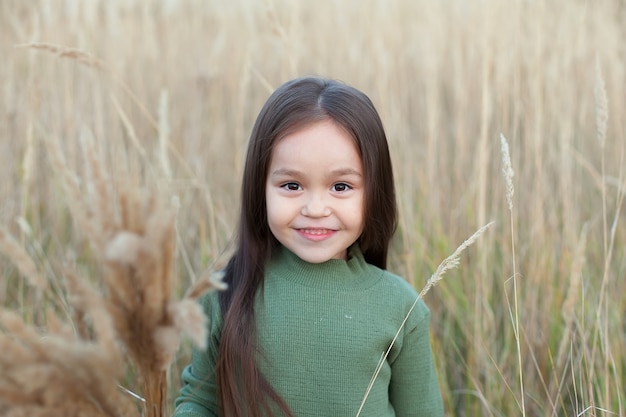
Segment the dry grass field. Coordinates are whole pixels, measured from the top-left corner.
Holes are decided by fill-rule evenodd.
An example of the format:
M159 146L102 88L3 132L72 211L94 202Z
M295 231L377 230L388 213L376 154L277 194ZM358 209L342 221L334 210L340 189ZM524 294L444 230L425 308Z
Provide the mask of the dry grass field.
M272 89L289 78L310 73L341 79L367 92L379 109L389 137L400 202L400 224L391 253L391 268L421 289L440 262L480 226L496 222L425 297L433 313L433 342L447 416L626 416L626 208L623 203L626 190L626 2L615 0L481 0L320 0L316 1L254 0L0 0L0 307L0 415L55 415L23 405L59 384L84 385L86 392L60 392L77 403L87 396L104 399L93 415L132 415L142 403L106 379L171 409L181 367L189 360L189 337L147 355L162 365L136 365L148 347L131 345L149 329L184 331L184 293L227 259L236 218L243 154L254 118ZM507 201L507 179L502 172L501 133L508 143L513 172L511 208ZM130 366L107 370L107 360L120 360L115 333L125 334ZM170 388L157 394L136 382L144 375L155 375ZM140 329L120 327L123 315L151 321ZM53 373L46 364L54 361L75 379ZM92 366L93 375L81 374L81 366ZM129 285L126 277L144 278ZM110 300L126 304L111 309Z

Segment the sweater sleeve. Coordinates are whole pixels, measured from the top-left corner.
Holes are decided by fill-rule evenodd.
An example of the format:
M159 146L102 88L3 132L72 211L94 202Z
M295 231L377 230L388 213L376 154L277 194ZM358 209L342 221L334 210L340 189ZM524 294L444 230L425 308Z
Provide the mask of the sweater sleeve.
M401 347L391 363L391 378L389 390L390 400L395 410L397 417L443 417L443 404L434 364L430 341L430 312L426 305L420 300L412 314L413 320L409 320L405 328Z
M173 417L217 417L219 408L217 396L217 381L215 371L217 361L221 328L221 315L219 309L216 293L210 293L202 299L204 311L210 321L209 326L209 332L206 350L193 349L191 363L184 368L181 378L183 383L180 394L175 401L175 409Z

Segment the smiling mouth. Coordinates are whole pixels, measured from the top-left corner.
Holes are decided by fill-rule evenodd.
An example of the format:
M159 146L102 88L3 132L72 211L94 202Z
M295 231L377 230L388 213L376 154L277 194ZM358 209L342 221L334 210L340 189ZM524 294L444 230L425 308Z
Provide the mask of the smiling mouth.
M332 236L336 231L331 229L316 228L312 229L295 229L300 235L309 240L315 241L319 241L324 240Z

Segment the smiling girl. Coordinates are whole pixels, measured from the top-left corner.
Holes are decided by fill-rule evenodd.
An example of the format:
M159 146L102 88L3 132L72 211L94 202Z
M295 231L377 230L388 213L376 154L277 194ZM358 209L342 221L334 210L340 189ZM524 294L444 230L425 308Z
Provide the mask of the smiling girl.
M359 90L334 80L310 77L291 80L277 89L263 106L251 133L243 179L237 249L224 271L229 290L204 297L203 306L210 320L208 349L193 352L192 363L183 370L183 386L176 404L175 416L278 417L355 417L379 362L391 343L418 294L406 281L386 270L388 247L396 226L397 214L392 166L382 121L369 98ZM420 299L397 338L365 402L360 416L380 417L443 416L443 408L429 340L430 312Z

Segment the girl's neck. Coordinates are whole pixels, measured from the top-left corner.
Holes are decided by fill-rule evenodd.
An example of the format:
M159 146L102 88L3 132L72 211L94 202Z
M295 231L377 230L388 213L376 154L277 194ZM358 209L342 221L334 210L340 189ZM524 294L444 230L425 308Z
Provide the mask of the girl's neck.
M310 263L303 260L283 246L278 247L267 268L267 273L306 287L332 290L336 291L365 289L376 283L382 274L381 270L366 263L359 247L355 244L348 249L348 260L333 259L320 263Z

